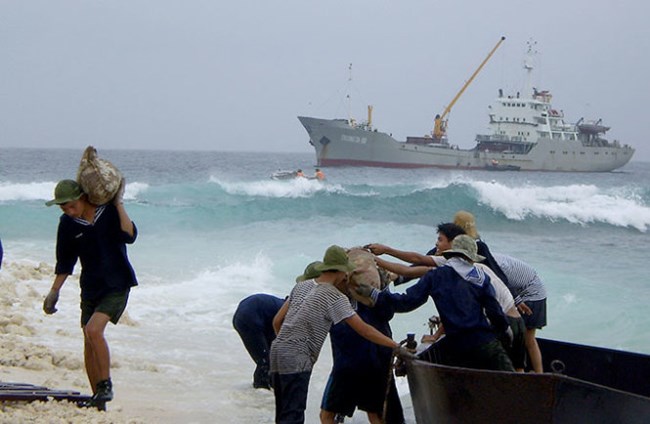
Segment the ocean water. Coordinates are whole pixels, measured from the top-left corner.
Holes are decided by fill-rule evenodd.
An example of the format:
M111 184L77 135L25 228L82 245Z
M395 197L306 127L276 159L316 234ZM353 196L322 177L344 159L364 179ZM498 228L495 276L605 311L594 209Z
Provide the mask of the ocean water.
M194 422L273 422L273 398L269 392L251 389L252 364L230 322L238 301L256 291L286 296L307 263L320 258L330 244L350 247L378 241L401 249L425 252L436 242L435 225L449 220L461 208L475 214L480 234L492 250L521 258L536 268L548 290L548 325L538 336L633 351L650 354L650 316L647 312L650 286L646 271L650 249L650 163L633 162L615 173L541 173L360 168L325 168L326 182L308 180L272 181L268 175L279 169L298 169L313 172L314 154L235 153L102 150L98 153L118 166L127 179L125 199L128 212L140 230L137 242L128 249L140 283L132 292L127 314L139 325L112 329L108 335L115 358L155 365L178 386L172 401L195 410ZM60 209L44 207L59 179L74 178L81 150L0 149L0 233L7 263L53 263L56 229ZM307 422L317 422L320 398L332 360L326 343L311 381ZM409 332L427 333L426 321L435 311L432 301L416 311L396 316L392 323L396 339ZM56 325L76 328L78 286L69 280L61 297L62 315ZM79 336L75 338L51 338L45 344L79 350ZM45 296L52 281L36 282ZM400 389L408 398L406 380L398 381ZM357 412L352 422L365 422L364 415Z

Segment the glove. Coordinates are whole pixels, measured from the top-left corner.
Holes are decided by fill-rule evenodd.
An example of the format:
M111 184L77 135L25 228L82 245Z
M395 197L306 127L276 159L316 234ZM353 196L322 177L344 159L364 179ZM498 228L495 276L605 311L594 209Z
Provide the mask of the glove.
M366 283L360 283L359 285L354 288L355 292L359 295L363 297L371 297L372 293L375 288L370 285Z
M122 178L120 185L116 194L113 199L112 203L116 206L119 204L123 203L123 199L125 188L126 183L125 182L125 178Z
M409 349L402 346L398 346L393 349L393 352L394 356L400 356L413 358L415 357L416 349Z
M51 289L44 301L43 305L43 309L46 314L54 314L57 310L55 306L58 300L59 296L59 290Z

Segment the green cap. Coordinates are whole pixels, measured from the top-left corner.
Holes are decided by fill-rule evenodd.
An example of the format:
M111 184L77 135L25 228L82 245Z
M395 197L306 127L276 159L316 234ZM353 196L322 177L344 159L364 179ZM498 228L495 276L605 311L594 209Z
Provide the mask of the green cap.
M321 264L320 260L310 263L305 269L303 274L297 277L296 278L296 283L312 279L317 277L321 275L320 271L315 270L315 266Z
M72 201L79 199L83 194L83 192L79 184L73 180L67 179L65 180L61 180L56 186L54 192L54 199L50 200L45 203L48 207L55 204L60 205Z
M466 234L462 234L455 237L452 242L452 249L447 250L442 252L442 255L446 258L461 255L474 262L482 262L486 257L477 254L477 246L476 242L473 238Z
M345 250L341 246L331 245L326 251L322 263L314 267L315 270L320 272L329 271L338 271L349 272L353 271L355 267L353 263L351 263Z

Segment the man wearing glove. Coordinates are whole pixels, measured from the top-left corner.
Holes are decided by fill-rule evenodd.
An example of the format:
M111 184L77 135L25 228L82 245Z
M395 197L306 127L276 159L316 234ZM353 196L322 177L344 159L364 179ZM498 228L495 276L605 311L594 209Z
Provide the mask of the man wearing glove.
M360 295L373 297L377 302L377 307L388 301L397 312L408 312L418 308L426 302L429 296L433 299L446 332L446 342L453 351L454 355L447 355L454 362L447 364L472 368L514 371L512 363L502 345L497 339L498 334L508 339L509 323L495 296L495 292L490 282L490 277L482 270L472 264L483 259L477 252L476 242L468 235L458 235L453 242L453 248L441 252L448 260L446 264L429 271L413 286L407 289L404 294L379 291L370 287L363 286L358 289Z
M80 277L81 297L81 325L84 336L84 359L86 372L93 392L92 400L81 406L91 406L103 409L106 402L113 399L112 383L110 377L110 357L108 344L104 337L104 331L109 321L116 324L126 307L130 288L137 285L135 274L127 256L126 244L132 244L137 236L137 230L123 206L124 179L112 202L102 205L95 205L89 202L87 196L75 180L62 180L56 186L53 200L46 202L46 206L59 205L62 211L57 233L55 278L51 289L44 301L43 309L46 314L54 314L57 310L56 306L59 296L59 291L79 260L82 268Z

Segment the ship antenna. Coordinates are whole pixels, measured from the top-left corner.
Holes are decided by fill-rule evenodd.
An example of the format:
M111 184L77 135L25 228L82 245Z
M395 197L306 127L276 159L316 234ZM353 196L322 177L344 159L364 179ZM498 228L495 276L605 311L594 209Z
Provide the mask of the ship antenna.
M352 115L351 111L352 107L351 103L352 101L351 95L352 81L352 63L349 64L348 91L347 95L348 107L348 122L351 126L352 124Z
M527 46L526 57L525 55L523 66L526 71L526 77L524 91L527 95L531 95L533 91L532 84L532 72L534 68L534 58L538 51L534 48L538 43L531 38L527 42Z

